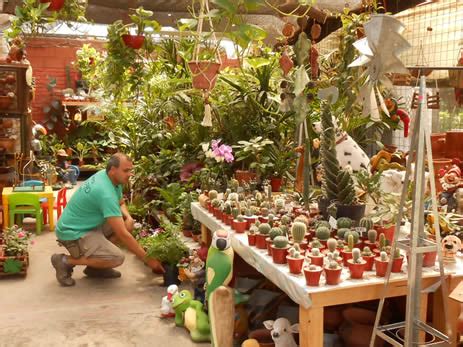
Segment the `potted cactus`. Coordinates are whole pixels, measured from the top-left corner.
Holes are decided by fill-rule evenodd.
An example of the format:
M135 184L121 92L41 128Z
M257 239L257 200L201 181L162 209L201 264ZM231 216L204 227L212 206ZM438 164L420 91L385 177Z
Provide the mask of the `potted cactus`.
M248 230L252 224L256 222L257 218L257 217L254 213L253 209L250 206L247 210L246 208L245 216L245 220L246 220L248 224L247 225Z
M351 278L354 279L362 279L363 277L363 273L365 269L366 261L362 258L360 249L355 247L352 251L352 259L348 259L348 266L351 274Z
M312 248L310 253L308 255L307 253L307 258L310 259L310 263L316 265L323 266L324 255L321 253L319 248Z
M359 243L360 237L359 233L357 231L353 230L350 230L344 234L344 239L347 243L349 235L352 235L353 237L354 246L358 247L361 246L361 243Z
M299 244L302 248L306 249L307 247L307 241L305 240L305 236L307 232L307 225L302 222L294 222L291 228L291 232L292 238L294 243Z
M268 251L268 255L272 256L271 250L271 246L273 242L274 239L278 236L283 236L283 233L280 227L274 227L270 229L269 235L270 236L265 239L266 243L267 251Z
M309 286L318 286L320 280L321 274L323 270L321 266L313 265L315 264L311 264L309 265L304 267L304 275L306 280L306 284Z
M393 258L392 270L390 270L394 273L400 273L401 271L402 266L404 257L400 252L400 249L396 247Z
M341 254L343 259L343 262L344 266L348 266L348 260L351 259L352 259L353 255L352 256L352 251L354 247L354 237L351 233L347 238L347 244Z
M288 252L289 246L288 244L289 242L286 236L277 236L273 241L273 245L271 246L272 250L272 255L274 263L279 264L285 264L286 262L286 256Z
M327 241L330 237L331 233L330 228L329 228L325 226L318 226L315 232L315 237L320 240L320 241L325 247Z
M326 266L324 268L326 280L326 284L331 285L338 285L341 279L342 266L340 266L337 262L333 260Z
M312 241L311 241L310 245L310 249L317 248L321 250L325 248L324 247L321 242L317 239L316 238Z
M233 229L238 233L243 233L246 231L247 227L247 223L242 215L238 215L233 221L232 224Z
M341 240L344 240L345 238L346 233L351 231L351 229L349 228L338 228L337 230L336 237Z
M364 241L364 245L370 247L368 248L372 249L376 248L377 232L375 229L369 229L367 233L367 240Z
M296 245L292 247L288 250L288 254L286 257L289 268L290 273L296 274L300 274L304 262L304 258L299 247Z
M379 254L379 252L383 251L387 252L388 250L388 241L384 233L381 233L379 236L379 242L378 240L379 248L380 249L374 250L374 252Z
M337 240L333 238L329 238L326 243L327 247L327 252L333 253L336 250L337 246Z
M251 246L255 246L256 242L256 234L258 231L258 230L257 226L253 225L248 231L247 233L248 241L248 245Z
M374 224L373 220L369 217L363 217L359 222L359 227L363 229L362 230L361 236L364 241L367 239L367 232L372 229L373 229Z
M228 200L224 205L224 212L222 221L227 225L231 225L232 222L234 218L232 212L232 207L230 202Z
M266 239L269 235L271 228L271 226L267 223L261 223L258 227L258 232L256 235L256 247L260 249L266 249Z
M386 252L385 251L381 251L380 254L380 256L375 258L375 263L376 275L379 277L384 277L386 273L388 264L389 262L389 258Z
M345 228L350 229L353 225L353 221L348 217L341 217L337 219L337 229L340 229Z
M365 246L362 251L362 258L366 261L365 270L366 271L371 271L373 267L375 255L368 246Z

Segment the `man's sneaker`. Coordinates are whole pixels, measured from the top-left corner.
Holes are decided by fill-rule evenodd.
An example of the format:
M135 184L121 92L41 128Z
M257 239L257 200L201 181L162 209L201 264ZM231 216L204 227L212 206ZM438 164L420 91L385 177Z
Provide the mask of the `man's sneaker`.
M117 278L121 277L121 272L118 271L111 268L103 269L91 267L87 266L83 271L85 275L89 277L96 278Z
M64 259L65 255L63 254L53 254L51 258L51 262L56 271L56 277L59 283L63 286L71 286L75 285L75 281L74 280L71 276L72 276L73 266L68 265L64 263Z

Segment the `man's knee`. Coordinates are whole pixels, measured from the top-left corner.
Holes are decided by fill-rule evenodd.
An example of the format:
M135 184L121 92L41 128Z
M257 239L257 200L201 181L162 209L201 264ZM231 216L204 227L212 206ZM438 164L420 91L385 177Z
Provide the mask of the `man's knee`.
M125 256L123 252L119 250L119 252L118 253L113 255L113 259L112 260L115 265L115 267L122 265L125 259Z

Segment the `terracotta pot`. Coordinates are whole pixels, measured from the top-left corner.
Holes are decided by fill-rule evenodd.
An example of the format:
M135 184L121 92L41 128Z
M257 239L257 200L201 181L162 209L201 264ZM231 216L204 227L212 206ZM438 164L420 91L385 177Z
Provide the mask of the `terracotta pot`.
M230 225L231 227L234 218L233 215L227 215L227 218L225 220L225 224Z
M392 270L390 270L394 273L400 273L401 271L402 266L404 257L402 256L399 258L395 258L393 259Z
M254 234L247 234L248 238L248 242L249 246L255 246L256 242L256 235Z
M253 180L256 180L256 173L249 171L240 170L236 170L234 175L236 180L237 180L241 183L247 182L245 183L247 183Z
M382 260L378 257L376 257L375 260L375 264L376 276L380 277L384 277L386 273L388 264L388 261L380 261Z
M124 44L128 47L135 49L139 49L143 46L145 38L143 35L137 35L123 34L122 37Z
M247 229L247 222L245 221L241 222L236 220L233 220L232 223L232 228L238 233L244 233Z
M284 248L278 248L273 245L272 246L272 256L274 263L279 264L286 264L286 257L288 252L289 246L288 246Z
M371 256L362 256L363 258L366 262L365 267L365 271L372 271L373 266L376 255L372 254Z
M268 217L263 216L259 216L258 219L261 223L268 223Z
M266 241L265 241L268 236L266 235L260 234L256 234L256 247L259 249L266 249Z
M378 240L379 238L379 236L382 232L385 236L386 240L388 240L390 245L391 245L393 240L395 229L395 224L392 225L386 228L382 226L378 225L376 225L375 224L374 229L377 230Z
M439 178L440 178L439 172L442 170L446 170L452 166L452 161L451 159L443 158L433 159L433 164L435 179L436 190L438 194L439 193L442 192L442 186Z
M213 62L207 61L193 61L189 62L189 66L192 73L192 83L194 88L208 90L212 89L215 85L217 77L221 64Z
M280 191L283 180L281 177L272 177L270 180L270 184L272 188L272 192L278 192Z
M446 152L446 157L451 159L456 158L462 159L463 158L461 149L463 148L463 131L459 130L454 130L450 131L447 131L446 134L445 148Z
M40 0L41 3L50 3L48 10L53 11L58 11L62 9L64 5L65 1L66 0Z
M246 216L244 217L247 223L247 227L249 230L252 225L253 224L257 221L257 217L256 216L252 216L248 217Z
M304 270L304 275L306 280L306 284L309 286L319 286L319 283L322 271L324 270L321 267L319 270L311 271L308 267L304 267L303 272Z
M446 142L446 133L435 133L431 135L431 136L432 158L445 158L446 156L446 150L445 146Z
M324 256L323 255L317 256L313 256L309 254L308 257L309 257L311 261L310 265L311 264L323 267Z
M366 261L364 261L360 263L353 263L353 259L349 259L348 261L348 265L352 280L353 279L362 279L364 271L365 271Z
M191 237L192 235L192 231L187 229L183 229L183 235L186 237Z
M324 270L325 272L326 284L331 285L336 285L340 283L341 277L342 268L334 269L330 269L325 267Z
M341 256L343 260L343 264L344 266L348 266L348 260L352 259L353 255L352 257L352 253L351 251L349 252L345 252L343 249L341 252Z
M432 252L423 253L423 267L432 267L434 266L436 261L437 253L436 251Z
M302 257L298 258L294 258L288 255L286 258L289 268L290 273L295 274L300 274L301 272L304 261L304 258Z
M273 243L273 240L269 237L268 236L265 240L266 243L267 253L270 257L272 255L272 251L271 247Z

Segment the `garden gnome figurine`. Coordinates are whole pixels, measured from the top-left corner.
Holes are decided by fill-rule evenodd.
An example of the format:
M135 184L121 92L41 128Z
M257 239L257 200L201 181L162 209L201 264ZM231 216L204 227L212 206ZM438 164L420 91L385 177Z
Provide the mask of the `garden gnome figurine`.
M161 318L170 318L175 317L175 312L172 306L173 297L178 291L178 286L174 284L167 287L167 296L162 297L160 312L161 310Z

